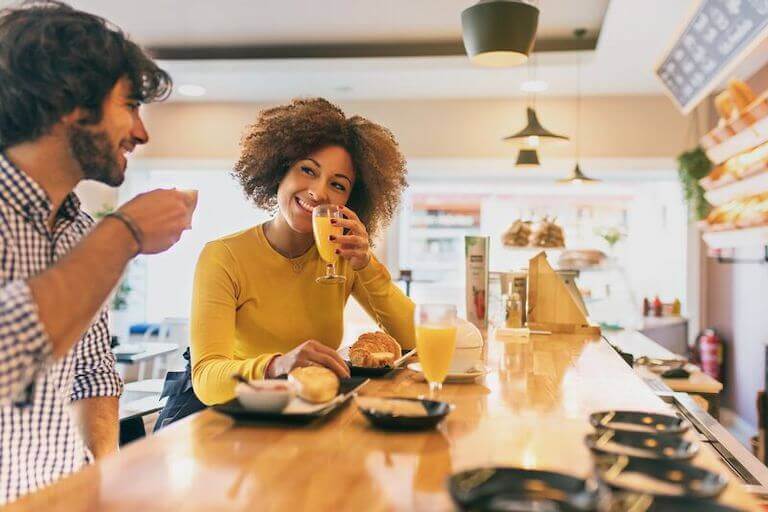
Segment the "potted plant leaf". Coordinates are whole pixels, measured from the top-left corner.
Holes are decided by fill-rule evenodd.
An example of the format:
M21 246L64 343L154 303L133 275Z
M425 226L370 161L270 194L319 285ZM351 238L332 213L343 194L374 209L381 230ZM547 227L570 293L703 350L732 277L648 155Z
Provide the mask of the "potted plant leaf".
M677 157L678 167L678 174L683 190L685 199L688 205L691 216L696 220L703 220L709 213L711 206L706 200L704 196L704 191L698 181L708 175L712 168L712 163L700 146L694 149L683 153Z

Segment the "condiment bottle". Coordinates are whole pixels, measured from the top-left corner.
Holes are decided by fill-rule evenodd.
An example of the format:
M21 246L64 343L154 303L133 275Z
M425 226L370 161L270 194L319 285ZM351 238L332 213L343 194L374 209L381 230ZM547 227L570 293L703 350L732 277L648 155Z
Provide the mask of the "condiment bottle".
M522 319L522 304L520 296L517 292L513 292L508 298L505 306L506 312L506 317L505 324L507 328L520 328L523 326Z
M656 295L653 301L652 307L653 307L654 316L659 317L663 316L662 315L662 310L663 306L661 301L658 295Z
M672 314L675 316L680 316L681 312L681 303L679 299L675 298L672 308Z

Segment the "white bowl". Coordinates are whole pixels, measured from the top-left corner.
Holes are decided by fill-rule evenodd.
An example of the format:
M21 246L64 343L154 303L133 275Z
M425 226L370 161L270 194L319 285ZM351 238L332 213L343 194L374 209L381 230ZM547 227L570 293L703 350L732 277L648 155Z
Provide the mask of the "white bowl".
M251 411L268 412L280 412L286 407L293 397L295 393L292 384L286 380L278 379L268 379L264 380L253 380L249 383L259 390L255 389L243 383L238 383L235 388L236 396L243 407Z
M478 347L458 347L455 349L449 370L452 373L463 373L475 367L482 362L482 346Z

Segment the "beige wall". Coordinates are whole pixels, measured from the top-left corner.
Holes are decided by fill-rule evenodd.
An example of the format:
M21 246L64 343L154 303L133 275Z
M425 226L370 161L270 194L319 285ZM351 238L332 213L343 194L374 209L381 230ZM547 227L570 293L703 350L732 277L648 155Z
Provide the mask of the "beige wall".
M399 140L406 156L410 158L479 158L516 156L515 147L501 141L503 137L521 129L525 123L525 103L518 100L405 100L401 101L361 102L341 103L346 113L363 115L390 128ZM676 156L682 149L688 123L665 97L655 96L585 97L582 108L582 156L595 158L662 157ZM251 103L168 103L147 106L145 117L152 141L138 154L143 157L160 158L215 158L236 159L241 134L246 125L254 121L259 110L268 105ZM557 133L575 136L576 110L575 98L538 100L537 105L540 120L545 127ZM560 144L545 148L541 157L571 157L575 150L574 144Z

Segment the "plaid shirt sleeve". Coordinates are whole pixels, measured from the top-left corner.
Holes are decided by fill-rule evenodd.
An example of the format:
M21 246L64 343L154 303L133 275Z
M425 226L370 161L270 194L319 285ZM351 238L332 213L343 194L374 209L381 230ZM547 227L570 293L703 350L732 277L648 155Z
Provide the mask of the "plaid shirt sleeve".
M37 307L29 287L25 281L13 281L0 288L0 407L12 404L23 405L31 400L31 386L38 374L52 358L52 346L40 320Z
M76 347L75 362L75 374L72 392L70 398L73 401L96 397L114 396L118 397L122 394L123 382L117 371L115 357L110 347L110 335L108 327L108 315L105 308L100 314L99 318L89 329Z

